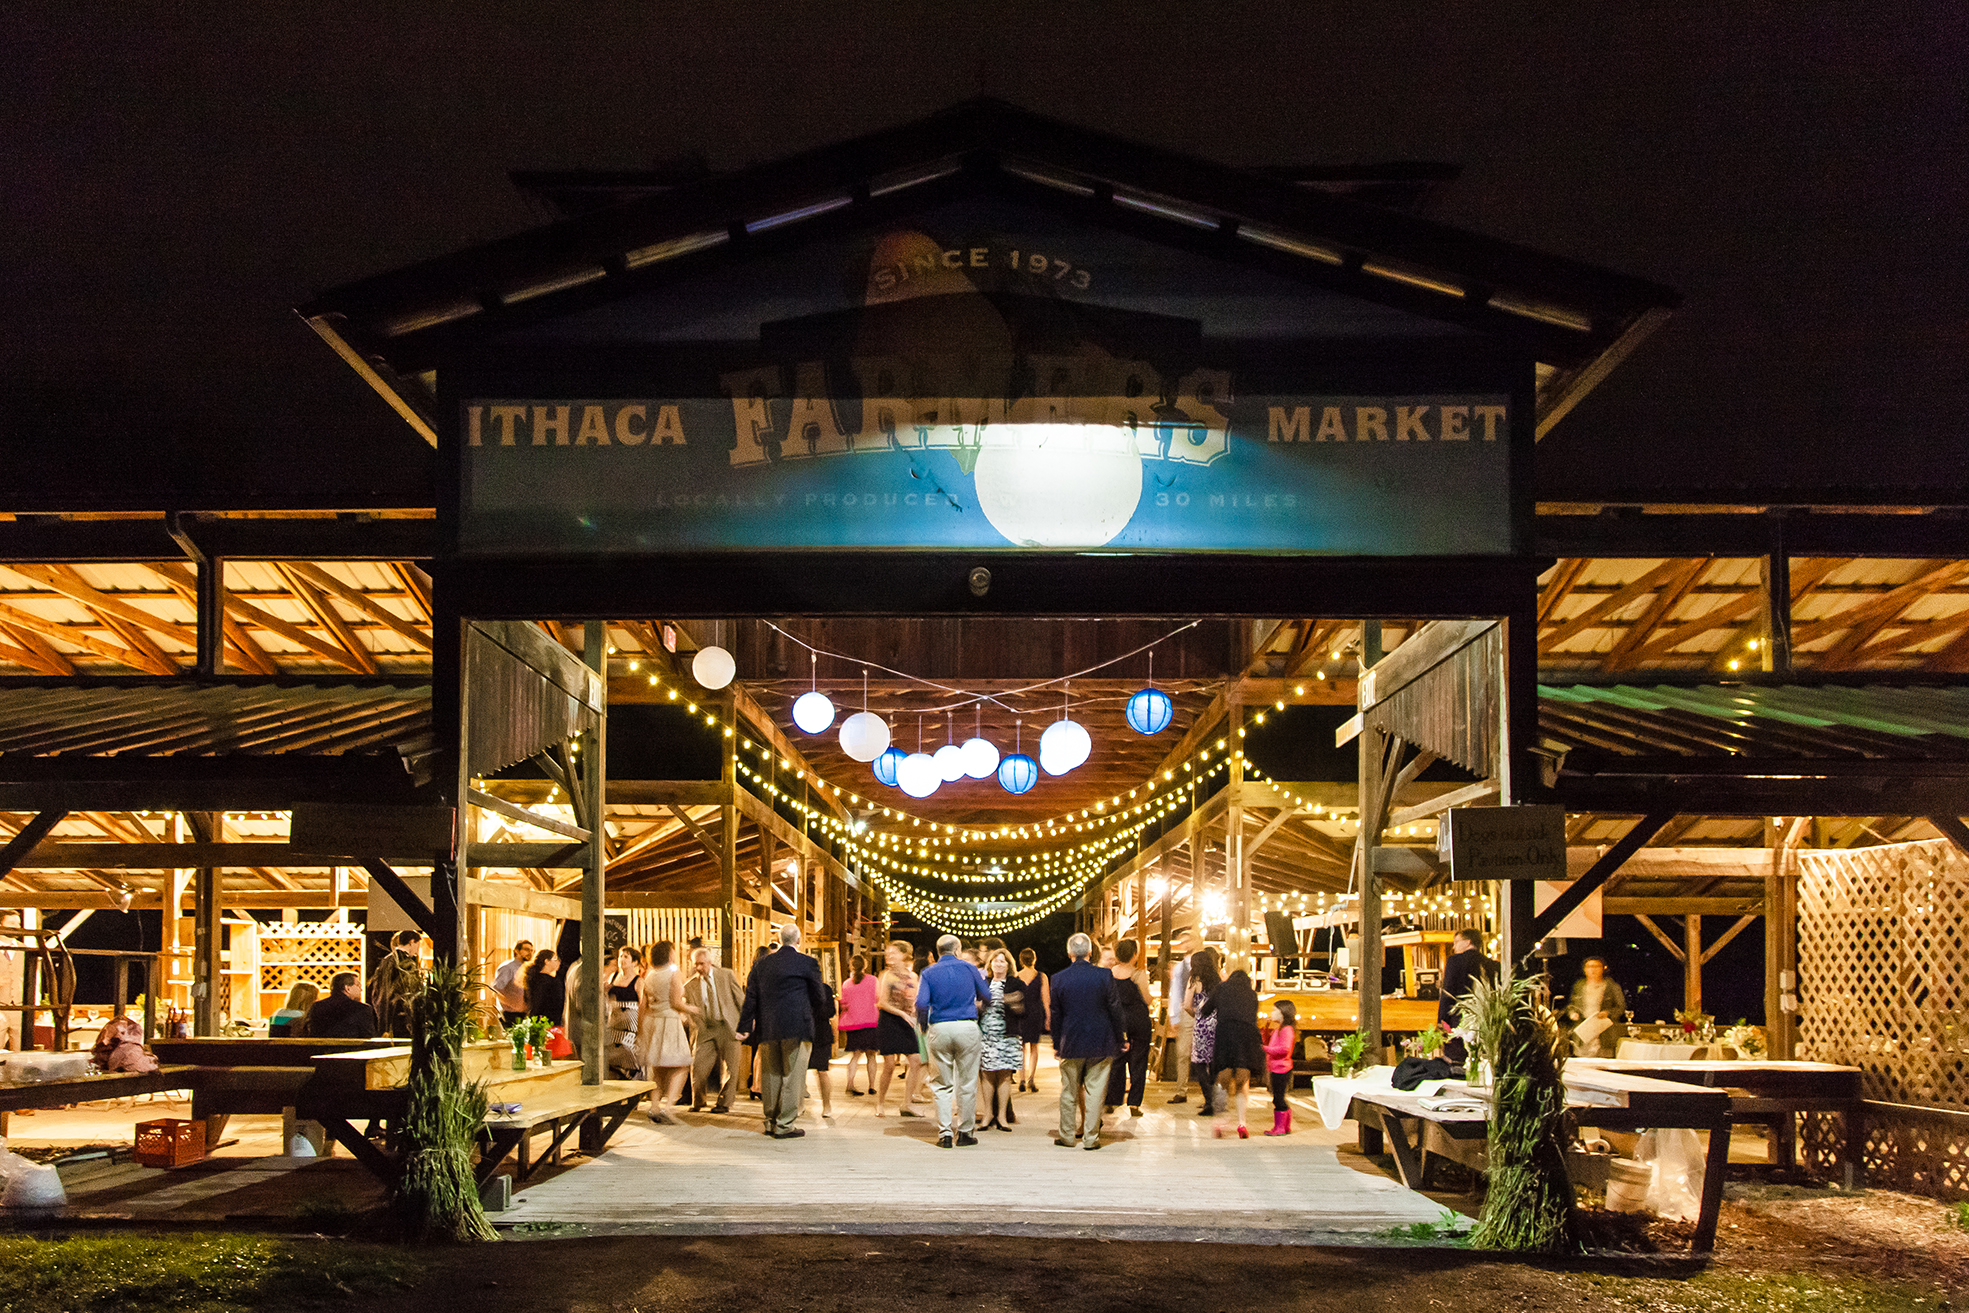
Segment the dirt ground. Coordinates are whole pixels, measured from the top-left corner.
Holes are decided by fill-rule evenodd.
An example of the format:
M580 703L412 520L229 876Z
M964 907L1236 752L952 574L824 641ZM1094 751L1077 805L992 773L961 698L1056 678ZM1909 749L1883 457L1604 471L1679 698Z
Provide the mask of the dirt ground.
M1697 1263L1677 1253L1536 1263L1503 1260L1450 1247L1397 1244L1373 1248L1319 1248L990 1237L921 1239L901 1236L583 1237L541 1235L461 1252L433 1252L425 1276L400 1296L369 1304L378 1313L445 1313L496 1307L574 1313L740 1313L859 1313L903 1307L1017 1313L1068 1304L1078 1313L1225 1313L1256 1308L1418 1313L1433 1309L1524 1311L1574 1309L1805 1313L1925 1313L1969 1306L1969 1235L1950 1222L1941 1204L1901 1195L1764 1186L1732 1190L1715 1260ZM1666 1248L1678 1240L1674 1227L1656 1227L1653 1237Z

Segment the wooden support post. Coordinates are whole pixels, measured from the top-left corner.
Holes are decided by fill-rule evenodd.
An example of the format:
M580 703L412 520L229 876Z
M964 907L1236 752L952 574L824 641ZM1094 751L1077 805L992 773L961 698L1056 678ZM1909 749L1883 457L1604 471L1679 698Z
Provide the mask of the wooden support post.
M1794 1016L1783 1007L1787 998L1795 999L1797 993L1796 886L1796 843L1808 823L1808 818L1768 819L1765 826L1766 843L1770 850L1770 864L1765 876L1764 905L1765 986L1764 994L1767 1052L1772 1059L1789 1060L1796 1050Z
M1535 594L1513 614L1502 619L1501 661L1493 677L1497 680L1499 727L1494 774L1499 783L1499 806L1509 806L1530 801L1538 780L1531 750L1537 741L1537 628ZM1504 881L1499 885L1498 928L1500 940L1498 960L1511 973L1537 946L1535 884L1529 881Z
M1242 741L1235 733L1241 722L1241 705L1233 698L1228 705L1228 739L1232 755L1227 772L1226 851L1227 900L1233 925L1240 934L1249 939L1251 911L1249 892L1250 883L1244 831L1245 812L1243 803L1244 765L1241 747Z
M1792 600L1788 552L1784 540L1784 521L1781 512L1771 516L1771 543L1769 552L1762 558L1760 571L1763 596L1761 663L1763 671L1789 674L1792 663Z
M223 938L220 871L216 867L202 867L195 871L193 924L194 940L192 993L194 1032L199 1037L217 1036L219 1030L220 1000L223 978ZM223 842L223 817L217 813L197 813L189 817L195 836L201 842Z
M1685 996L1684 1011L1693 1013L1701 1010L1703 964L1701 918L1698 914L1684 915L1684 937L1683 960L1685 980L1684 992Z
M204 676L223 674L226 612L223 559L208 554L199 546L178 514L167 514L167 531L195 567L195 673Z
M1382 905L1380 880L1373 870L1371 851L1380 838L1381 820L1387 812L1382 794L1388 776L1387 759L1391 753L1399 759L1402 744L1378 729L1367 729L1359 736L1360 772L1359 814L1360 824L1355 851L1359 898L1359 960L1356 964L1358 987L1358 1029L1368 1034L1370 1049L1378 1048L1380 1040L1383 949L1381 931Z
M606 1019L604 986L608 971L603 959L603 919L607 857L606 796L606 708L593 728L582 735L581 781L590 831L587 858L581 877L581 998L578 1013L585 1020L579 1042L583 1086L599 1086L605 1077L602 1048ZM591 620L584 623L584 665L601 676L599 687L604 700L607 694L608 649L607 630L604 622Z
M448 936L432 935L435 960L456 962L465 908L459 883L469 869L469 852L472 841L472 773L469 749L472 700L467 673L468 622L450 605L450 593L439 580L434 595L432 666L433 674L433 728L443 759L449 767L450 803L455 814L451 858L434 866L431 881L431 900L435 915L449 906L455 919Z
M719 861L721 882L720 913L721 963L728 968L738 969L736 938L736 905L738 897L736 850L738 811L736 804L736 739L722 748L720 808L721 826ZM732 724L736 711L734 695L728 690L717 703L719 716L727 726ZM765 894L770 899L770 885Z

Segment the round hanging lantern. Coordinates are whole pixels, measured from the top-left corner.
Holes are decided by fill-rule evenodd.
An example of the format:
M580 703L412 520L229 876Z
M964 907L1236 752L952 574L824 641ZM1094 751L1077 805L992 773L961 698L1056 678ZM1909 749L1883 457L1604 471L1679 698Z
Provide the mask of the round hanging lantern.
M1155 735L1168 726L1173 718L1173 703L1169 696L1153 686L1142 689L1130 697L1124 710L1128 725L1139 734Z
M792 717L797 727L807 734L820 734L833 723L835 709L830 699L817 691L811 691L797 698L792 709Z
M1039 762L1049 775L1064 775L1085 762L1091 753L1091 738L1083 726L1069 719L1062 719L1048 726L1041 738Z
M692 663L693 677L705 688L711 690L722 689L731 682L735 674L735 661L729 652L719 646L706 646L697 652Z
M933 760L938 770L941 781L947 783L954 782L965 777L966 773L962 749L956 745L947 743L933 754Z
M841 748L850 758L863 763L874 761L890 745L890 732L887 723L874 713L865 711L854 714L843 721L839 733Z
M981 737L973 737L965 742L961 748L964 774L975 779L989 778L998 768L1000 761L1000 751L989 741Z
M1007 791L1016 795L1030 791L1037 783L1039 771L1038 765L1033 758L1022 753L1016 753L1004 756L997 768L997 777L1002 787Z
M885 786L895 787L898 782L899 766L906 756L900 749L891 746L874 759L872 766L873 773L876 779Z
M905 793L914 798L925 798L937 791L943 781L934 759L930 754L919 752L907 755L897 767L897 785Z

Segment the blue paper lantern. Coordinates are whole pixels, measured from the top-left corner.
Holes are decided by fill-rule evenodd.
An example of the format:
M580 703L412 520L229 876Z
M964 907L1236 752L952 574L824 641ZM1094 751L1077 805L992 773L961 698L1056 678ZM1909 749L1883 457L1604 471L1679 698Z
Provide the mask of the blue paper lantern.
M1142 735L1155 735L1169 725L1173 717L1173 703L1167 695L1157 688L1147 687L1132 695L1126 704L1125 714L1128 725Z
M872 771L876 779L885 786L896 787L898 780L898 769L901 762L907 754L897 748L892 746L877 757L872 764Z
M1039 767L1033 758L1022 753L1014 753L1003 758L997 770L997 776L1002 788L1011 793L1017 795L1030 791L1038 781Z

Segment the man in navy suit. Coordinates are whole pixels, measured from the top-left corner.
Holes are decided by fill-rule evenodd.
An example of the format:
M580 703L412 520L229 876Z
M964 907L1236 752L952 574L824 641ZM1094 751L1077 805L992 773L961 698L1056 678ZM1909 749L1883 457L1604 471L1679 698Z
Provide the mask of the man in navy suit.
M795 1125L804 1097L808 1062L818 1026L829 1023L834 1013L815 958L797 951L801 936L797 925L783 925L778 936L783 947L757 961L748 978L737 1033L739 1040L754 1045L761 1078L766 1133L773 1138L799 1138L806 1133Z
M1089 962L1094 947L1088 935L1076 932L1067 942L1071 965L1050 978L1051 1032L1061 1077L1060 1128L1054 1143L1063 1147L1074 1147L1076 1111L1081 1122L1080 1148L1100 1149L1101 1114L1111 1063L1126 1048L1125 1027L1112 973Z

